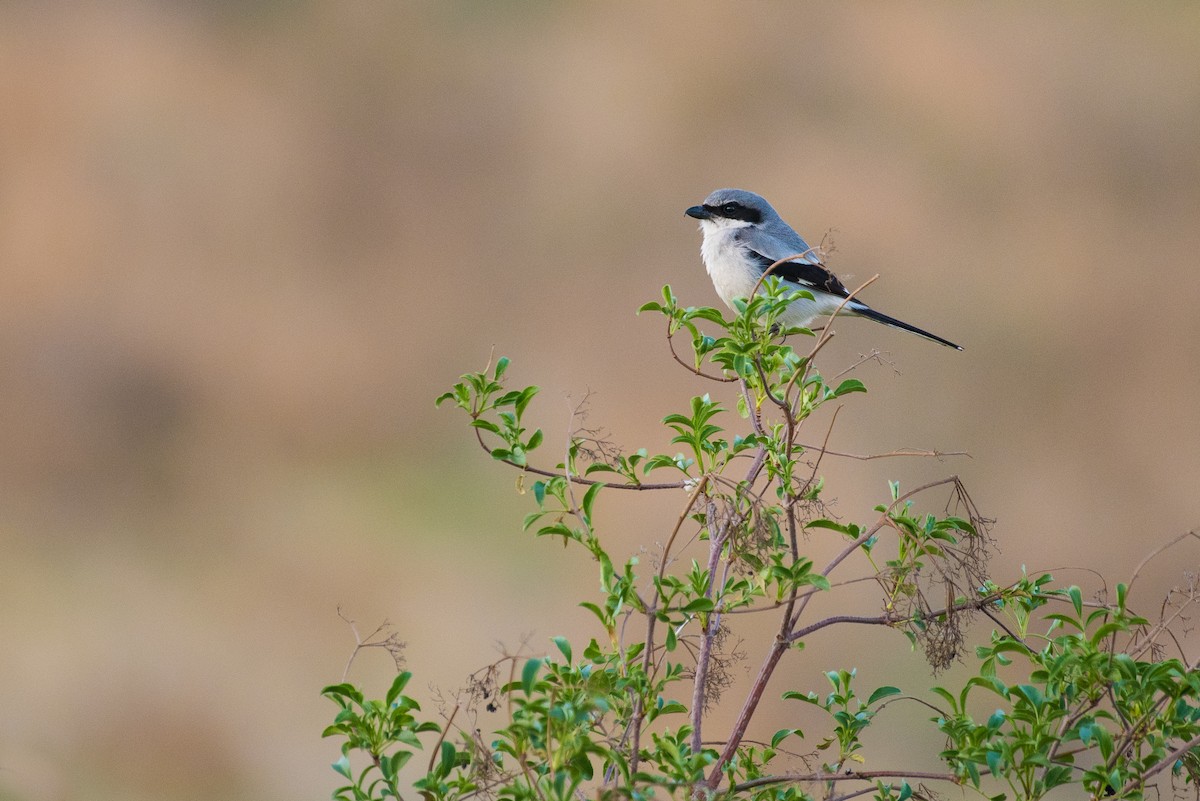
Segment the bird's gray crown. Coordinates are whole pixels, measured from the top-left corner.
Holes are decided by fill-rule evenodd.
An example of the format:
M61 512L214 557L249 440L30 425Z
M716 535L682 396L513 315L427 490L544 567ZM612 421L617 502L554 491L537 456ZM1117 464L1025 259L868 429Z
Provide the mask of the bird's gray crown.
M741 189L729 188L714 190L704 201L703 206L720 206L726 203L733 202L762 211L775 211L768 201L756 193Z

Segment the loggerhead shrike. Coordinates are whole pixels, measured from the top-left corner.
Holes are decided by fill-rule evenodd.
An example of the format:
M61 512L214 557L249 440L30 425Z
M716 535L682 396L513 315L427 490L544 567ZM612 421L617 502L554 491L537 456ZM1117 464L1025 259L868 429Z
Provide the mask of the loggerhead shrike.
M815 299L800 298L790 303L781 320L788 326L804 327L817 316L833 313L850 294L841 281L824 267L817 253L787 224L764 198L749 191L737 189L719 189L708 196L702 205L687 208L685 214L699 220L703 238L701 256L719 296L729 306L735 298L749 298L766 269L780 259L788 259L770 273L784 280L794 288L810 291ZM877 311L855 298L844 305L844 311L910 332L958 350L963 349L954 343Z

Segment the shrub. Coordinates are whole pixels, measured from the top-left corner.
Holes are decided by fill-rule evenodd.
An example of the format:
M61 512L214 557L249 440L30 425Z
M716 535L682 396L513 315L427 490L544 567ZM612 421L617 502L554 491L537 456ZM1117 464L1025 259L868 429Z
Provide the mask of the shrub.
M339 799L415 798L454 801L480 796L518 801L572 801L577 798L732 797L761 801L924 798L956 785L991 799L1037 799L1066 784L1093 797L1138 798L1159 777L1200 789L1200 672L1185 657L1168 656L1167 647L1195 594L1177 596L1154 623L1132 610L1130 586L1118 583L1112 599L1088 600L1078 586L1058 587L1047 573L998 582L988 574L989 529L957 476L903 491L897 482L864 523L833 520L822 503L827 491L818 472L826 447L805 434L826 404L866 390L858 379L826 380L815 363L830 334L780 328L779 317L793 293L769 278L761 295L738 305L731 319L712 308L682 308L668 286L659 300L641 308L664 315L671 353L685 368L735 392L736 414L706 394L664 419L677 453L621 452L581 431L567 443L565 460L549 470L530 463L544 436L523 421L537 388L508 389L506 358L464 378L437 401L459 407L492 458L527 474L537 506L523 521L527 531L586 551L598 566L602 592L580 603L597 619L598 635L581 648L554 636L550 654L511 655L473 674L467 699L434 722L405 691L410 675L402 671L381 700L370 700L350 682L324 689L339 711L324 734L341 742ZM860 688L854 669L829 669L824 694L788 689L782 699L814 707L826 723L819 734L786 728L761 741L747 735L783 655L801 650L810 634L835 626L876 626L902 631L936 672L964 656L966 623L984 617L995 627L973 656L967 681L917 697L892 686ZM630 492L655 492L686 500L654 565L613 557L598 524L599 501ZM944 735L941 771L869 767L862 737L884 710ZM724 698L730 659L722 647L737 615L752 611L775 616L778 624L744 697ZM815 616L809 606L815 596L861 590L865 577L879 589L878 614ZM488 735L454 725L463 705L485 704L505 721ZM713 738L705 717L724 702L739 710L731 730ZM840 540L836 556L817 564L807 534ZM699 539L702 558L685 559L683 541ZM432 754L420 768L401 771L422 747ZM805 355L788 345L808 335L815 343ZM937 514L917 508L926 498L936 498ZM675 346L681 338L691 347L685 359Z

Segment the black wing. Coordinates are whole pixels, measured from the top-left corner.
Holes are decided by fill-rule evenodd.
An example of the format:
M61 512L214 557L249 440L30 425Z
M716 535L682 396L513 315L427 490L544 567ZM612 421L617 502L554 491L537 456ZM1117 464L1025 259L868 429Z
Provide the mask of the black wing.
M770 274L806 289L816 289L843 298L848 297L849 292L836 276L821 265L800 261L787 261L777 266ZM765 271L777 260L768 257L752 249L747 249L747 253L761 271Z

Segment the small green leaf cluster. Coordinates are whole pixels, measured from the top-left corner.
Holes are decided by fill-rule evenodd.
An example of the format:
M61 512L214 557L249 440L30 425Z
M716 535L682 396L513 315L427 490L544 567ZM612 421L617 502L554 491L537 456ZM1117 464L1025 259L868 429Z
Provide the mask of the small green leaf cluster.
M783 698L803 701L815 705L830 715L833 720L832 734L815 745L817 749L823 751L837 745L836 756L824 766L826 770L836 773L849 759L860 763L866 761L857 753L862 749L861 734L869 726L877 711L871 707L886 698L900 694L900 688L885 685L873 691L865 703L858 698L851 685L857 671L844 669L826 672L825 676L833 689L823 697L814 692L802 693L794 691L785 692Z
M1085 604L1081 588L1045 589L1052 577L1046 574L1025 582L1028 595L1013 593L994 607L1027 631L1023 636L995 633L990 644L976 648L981 670L957 694L940 687L933 689L948 705L947 713L934 720L948 738L943 757L959 775L979 788L985 773L1004 782L1015 799L1040 799L1057 786L1077 782L1094 797L1141 798L1148 778L1168 768L1180 774L1200 739L1200 672L1178 659L1142 659L1137 655L1150 653L1155 631L1148 620L1129 611L1127 585L1117 584L1115 605ZM1071 611L1048 613L1037 619L1045 629L1037 636L1027 633L1032 609L1051 601L1068 602ZM981 692L1001 703L983 722L977 722L968 709L988 702L973 698ZM1010 683L1003 675L1013 673L1022 678ZM1002 793L989 797L998 800L1009 796Z
M493 458L522 466L526 464L528 454L541 444L543 437L542 429L536 429L528 438L524 437L526 430L521 424L524 412L538 391L538 387L530 386L521 390L505 391L501 381L511 360L501 357L490 371L467 374L449 391L438 397L435 403L439 406L446 401L451 401L470 415L472 428L493 434L501 439L504 445L490 449Z
M340 801L368 801L385 798L401 798L399 773L422 745L419 735L428 732L441 733L441 728L433 721L421 721L413 714L420 711L419 703L402 692L412 676L408 671L398 674L383 700L367 700L356 686L346 683L325 687L321 694L337 703L339 710L333 724L324 730L322 737L341 737L341 758L331 767L351 783L335 789L332 797ZM455 798L476 788L462 774L452 778L452 772L469 762L469 757L444 740L440 744L439 759L414 786L429 800ZM349 757L357 750L368 755L369 763L355 773Z
M691 416L673 415L668 425L678 426L679 440L708 453L732 446L734 454L764 444L773 458L772 470L788 484L790 461L779 446L784 430L790 431L825 402L867 390L861 381L852 377L831 388L811 366L815 351L803 356L787 344L786 337L796 335L813 337L811 329L784 326L780 320L789 303L798 298L813 298L809 291L790 289L787 283L772 276L765 279L761 293L749 300L734 300L735 316L728 321L717 309L706 307L681 307L669 284L662 289L662 301L644 304L639 311L657 311L667 318L669 340L681 330L689 331L694 355L691 368L699 374L707 361L722 370L721 380L742 382L746 392L738 397L738 408L741 415L758 414L767 403L785 412L784 418L769 435L776 443L760 442L762 431L729 443L711 441L711 435L718 432L701 427L713 416L701 414L713 408L709 398L693 399ZM698 320L713 324L720 330L717 335L705 333L697 325ZM695 461L703 462L698 452Z

